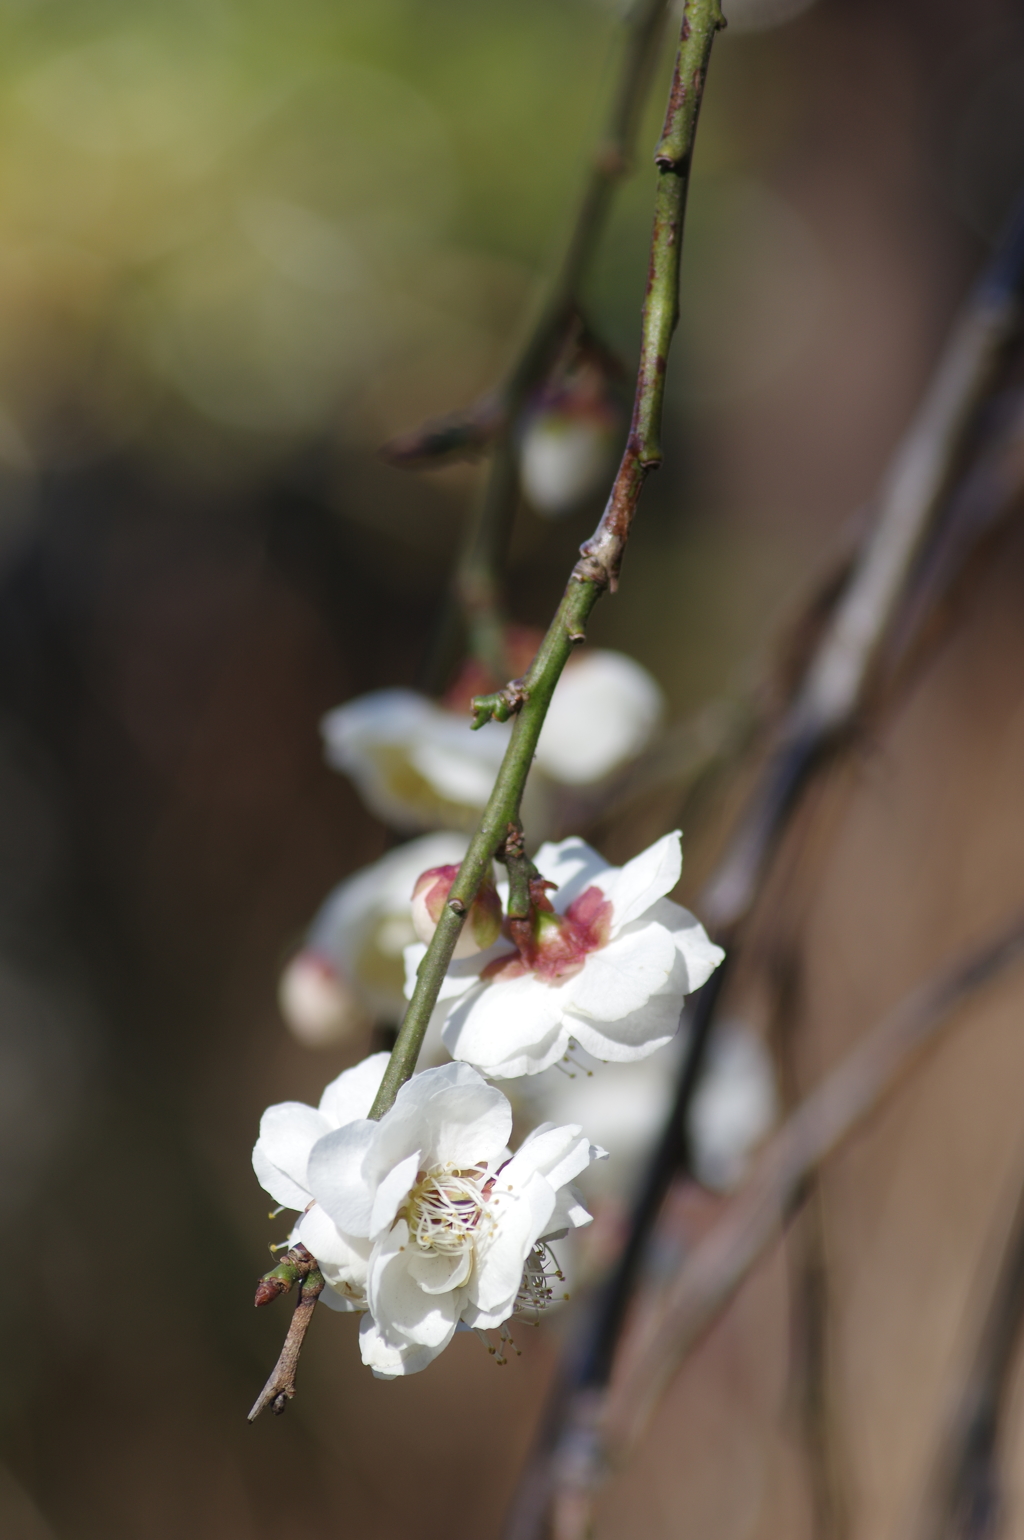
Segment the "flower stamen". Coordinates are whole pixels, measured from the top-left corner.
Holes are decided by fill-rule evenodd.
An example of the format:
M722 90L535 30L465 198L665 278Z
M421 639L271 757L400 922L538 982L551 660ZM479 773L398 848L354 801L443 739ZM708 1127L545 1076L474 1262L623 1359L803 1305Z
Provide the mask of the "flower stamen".
M416 1244L425 1250L451 1255L460 1253L479 1237L481 1219L492 1222L484 1191L488 1178L487 1166L477 1166L462 1170L447 1165L424 1173L411 1192L405 1211L410 1233Z

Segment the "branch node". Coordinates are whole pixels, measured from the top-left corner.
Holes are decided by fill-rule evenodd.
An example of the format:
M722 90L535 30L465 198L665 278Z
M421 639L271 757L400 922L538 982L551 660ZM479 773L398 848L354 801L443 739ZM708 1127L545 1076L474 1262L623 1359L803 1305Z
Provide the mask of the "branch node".
M507 906L507 913L514 930L515 924L529 919L532 899L531 884L539 875L534 864L525 854L523 829L516 822L508 821L506 839L495 853L495 859L506 866L509 874L509 894Z
M300 1244L286 1252L280 1263L261 1277L258 1283L254 1303L257 1308L269 1304L281 1294L290 1292L295 1283L301 1283L317 1264L305 1247Z
M573 569L571 576L573 581L593 583L602 588L615 589L615 578L603 561L589 552L585 548L581 548L581 557Z
M504 722L519 711L529 698L524 679L520 678L511 681L500 690L490 694L473 697L471 708L474 718L472 725L473 730L479 729L491 720Z

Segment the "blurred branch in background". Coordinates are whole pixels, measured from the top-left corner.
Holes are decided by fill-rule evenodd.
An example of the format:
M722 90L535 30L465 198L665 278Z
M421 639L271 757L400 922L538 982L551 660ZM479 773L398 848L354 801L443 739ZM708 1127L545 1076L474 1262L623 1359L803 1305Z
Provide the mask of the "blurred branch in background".
M936 1460L935 1472L924 1506L924 1519L916 1530L919 1540L992 1540L1004 1528L1004 1484L998 1472L1000 1434L1005 1420L1024 1322L1024 1189L1020 1190L998 1264L992 1277L976 1350L965 1379L958 1385L950 1429Z
M1024 956L1024 918L1018 916L997 936L935 980L924 983L867 1034L807 1098L759 1155L752 1174L705 1239L696 1245L663 1295L645 1301L606 1397L592 1396L588 1409L589 1439L562 1448L554 1476L553 1507L555 1540L580 1540L587 1534L593 1496L608 1461L623 1460L641 1438L657 1401L684 1359L715 1320L810 1191L809 1181L821 1163L872 1115L948 1023L952 1014L979 990L1000 978Z
M592 1441L594 1412L612 1371L618 1339L664 1195L685 1158L688 1114L727 977L734 972L742 949L743 926L770 867L771 858L812 774L854 725L862 709L883 644L893 632L916 571L969 452L976 460L1005 439L1004 424L985 420L986 407L1011 344L1019 334L1024 273L1024 203L1017 208L1000 248L974 287L942 353L932 383L883 483L876 517L822 627L721 858L705 891L702 910L716 939L727 947L727 960L688 1006L689 1041L679 1078L674 1108L635 1205L627 1243L557 1381L505 1532L510 1540L524 1540L542 1534L556 1470L581 1459ZM1005 504L1005 485L999 480L987 484Z
M542 385L566 347L576 350L586 343L586 328L580 317L580 291L602 234L618 182L631 170L635 138L669 8L668 0L636 0L626 19L622 61L606 128L597 149L564 252L538 314L508 375L494 392L466 411L391 441L381 452L391 464L415 467L489 448L492 460L470 514L453 580L453 597L443 618L424 682L428 691L440 691L448 678L457 644L458 609L467 634L468 651L487 667L496 685L509 675L500 577L519 495L516 436L521 413L532 392Z

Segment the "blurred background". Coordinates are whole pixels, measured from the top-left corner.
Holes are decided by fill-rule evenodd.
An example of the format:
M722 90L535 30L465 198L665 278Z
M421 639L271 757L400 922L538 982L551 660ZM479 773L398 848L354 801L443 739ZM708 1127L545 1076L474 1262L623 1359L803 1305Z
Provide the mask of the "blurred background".
M367 1042L312 1052L286 1034L275 1001L279 969L329 887L385 850L389 835L320 756L322 712L366 689L413 682L480 466L407 473L380 462L380 443L487 390L507 362L566 226L612 78L619 13L604 0L181 0L0 0L0 1207L7 1244L0 1274L0 1533L8 1540L260 1540L288 1529L426 1540L494 1535L536 1420L562 1326L530 1334L525 1356L499 1372L474 1339L461 1337L425 1376L380 1385L359 1365L353 1321L316 1319L288 1415L245 1423L285 1331L285 1307L253 1314L251 1292L277 1234L248 1164L261 1110L277 1099L311 1099ZM688 215L680 330L671 368L664 467L649 486L617 597L597 609L592 638L639 658L662 683L674 718L750 687L785 616L844 544L920 394L952 312L1000 225L1024 166L1024 14L1007 0L833 0L735 0L712 62ZM653 87L635 176L621 192L585 298L591 321L632 372L646 267L654 146L668 81L666 56ZM603 500L599 492L557 522L521 508L510 566L515 620L543 625ZM664 1493L646 1520L651 1534L804 1534L796 1497L770 1510L757 1501L702 1509L685 1532ZM609 1538L636 1522L636 1493L609 1509ZM706 1471L716 1448L698 1406ZM727 1353L715 1384L744 1372Z

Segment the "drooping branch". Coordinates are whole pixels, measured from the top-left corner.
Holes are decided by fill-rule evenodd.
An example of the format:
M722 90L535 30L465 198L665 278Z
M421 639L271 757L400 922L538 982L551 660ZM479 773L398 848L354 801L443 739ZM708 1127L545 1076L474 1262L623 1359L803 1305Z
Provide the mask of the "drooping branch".
M583 548L579 573L615 589L623 552L646 476L662 462L660 434L665 382L665 361L679 311L678 295L683 223L693 147L706 72L715 33L724 23L718 6L684 5L681 46L677 55L663 131L654 156L659 175L650 255L638 384L629 436L612 492L597 530Z
M1017 1365L1024 1319L1024 1191L1022 1187L993 1280L973 1360L957 1392L954 1412L941 1448L922 1521L915 1531L920 1540L992 1540L1002 1530L1004 1501L997 1465L998 1445Z
M873 665L898 616L916 558L945 506L946 494L991 391L1005 348L1020 331L1024 265L1024 201L1020 202L1003 241L969 297L940 360L935 377L883 483L878 514L835 600L809 661L800 674L772 746L702 898L701 912L713 936L727 947L726 963L687 1004L688 1042L668 1123L652 1154L634 1206L625 1249L555 1383L542 1428L507 1520L506 1540L535 1540L543 1531L553 1480L554 1450L587 1447L592 1410L611 1372L619 1335L646 1246L668 1187L685 1156L688 1112L714 1022L718 999L740 949L744 922L769 869L772 855L826 749L839 742L861 712ZM1008 495L1005 473L984 489L1004 504ZM1004 457L1006 429L996 426L996 441L984 450Z
M453 579L453 598L466 627L469 650L500 680L507 672L500 576L518 500L519 482L515 436L518 420L531 394L549 377L573 332L580 330L580 294L609 215L617 185L631 170L636 133L670 5L668 0L636 0L627 16L620 68L605 128L593 157L561 259L510 369L498 387L468 409L393 440L381 452L390 463L408 468L491 450L491 462L471 511ZM449 663L449 640L456 627L453 611L448 613L425 683L432 690L442 687Z
M518 826L524 787L555 686L574 647L584 640L588 617L604 589L611 585L611 569L584 547L553 621L525 677L516 683L517 710L508 748L480 824L473 837L417 977L416 986L370 1116L379 1118L393 1103L399 1088L413 1073L422 1042L465 917L498 848L507 837L509 824ZM714 34L722 22L717 0L687 0L665 127L659 146L658 185L649 283L643 309L641 359L631 440L637 453L652 467L660 457L659 434L668 352L678 304L678 261L697 112ZM600 551L608 550L602 534L607 512L594 538ZM629 527L619 532L615 571Z
M581 1540L589 1531L594 1495L610 1464L620 1463L641 1439L653 1409L684 1360L716 1320L812 1189L809 1180L842 1143L871 1116L939 1035L957 1009L1024 958L1024 915L1020 915L997 937L946 972L918 988L872 1030L809 1095L761 1153L750 1177L709 1234L692 1249L665 1295L647 1312L605 1395L595 1387L588 1392L574 1419L574 1437L555 1452L552 1501L554 1540Z
M606 1419L610 1447L622 1450L636 1443L655 1403L682 1360L733 1296L807 1192L807 1179L873 1113L938 1036L955 1011L1024 958L1024 915L1018 915L994 938L949 969L918 987L891 1013L872 1029L807 1097L758 1158L752 1175L713 1231L691 1252L658 1310L645 1323L643 1335L613 1384Z
M1007 344L1020 330L1024 280L1024 202L1016 212L1002 244L971 293L953 327L927 391L879 490L877 515L809 665L778 730L775 744L728 848L703 896L706 920L721 933L731 930L749 910L769 858L806 774L827 747L849 728L860 709L873 665L894 621L916 560L934 524Z
M617 185L631 170L637 130L669 5L668 0L638 0L626 15L619 73L601 138L595 149L563 253L517 355L500 385L472 406L389 441L380 452L385 459L398 466L417 467L461 453L471 455L482 451L515 417L531 391L547 377L576 314L581 288L604 228Z

